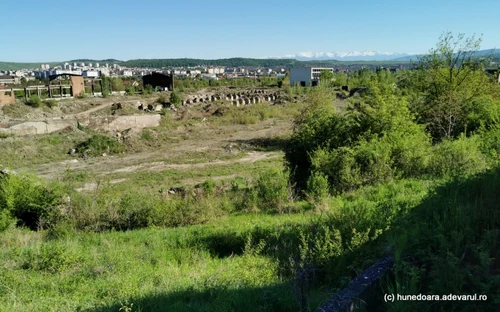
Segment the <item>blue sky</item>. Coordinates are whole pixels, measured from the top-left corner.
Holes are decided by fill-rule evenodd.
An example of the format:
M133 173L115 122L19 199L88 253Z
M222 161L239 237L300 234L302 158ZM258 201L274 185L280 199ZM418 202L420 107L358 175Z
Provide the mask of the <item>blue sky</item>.
M83 1L59 0L1 0L2 13L0 19L1 38L0 61L30 62L67 60L81 58L96 59L113 58L124 60L139 58L200 58L255 57L280 56L302 52L342 52L372 50L387 52L425 53L434 46L442 32L451 30L454 34L483 35L482 49L500 47L500 0L422 0L416 1L398 0L318 0L314 1L278 0L151 0L135 1L87 0Z

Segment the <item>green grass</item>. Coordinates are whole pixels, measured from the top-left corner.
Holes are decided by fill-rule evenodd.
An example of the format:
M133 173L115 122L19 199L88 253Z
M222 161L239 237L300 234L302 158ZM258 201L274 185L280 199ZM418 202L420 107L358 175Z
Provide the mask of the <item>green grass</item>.
M248 125L255 124L262 121L274 118L275 119L289 119L297 114L302 106L302 104L274 105L270 105L267 103L259 103L256 104L240 107L231 106L224 109L224 115L220 117L213 117L210 119L213 123L221 125L235 124Z
M71 159L68 155L68 152L87 137L86 133L76 132L70 132L72 133L43 135L28 137L13 137L9 140L0 140L0 164L7 167L18 168L29 168L35 165L56 161L61 161Z
M249 298L242 293L233 300L249 304L257 300L265 304L265 289L272 290L283 311L294 308L293 295L287 287L277 287L283 283L277 274L278 264L271 259L252 254L250 249L237 256L221 258L211 255L209 251L190 244L193 240L235 225L242 231L252 228L257 224L276 225L286 222L302 222L307 219L301 216L265 217L240 216L220 221L208 226L198 226L168 230L162 229L149 229L130 232L84 233L55 241L44 239L41 234L19 230L12 230L3 235L1 240L2 252L0 257L3 264L0 270L1 281L0 310L11 311L33 311L118 310L121 305L134 303L134 311L138 311L142 305L151 304L159 311L165 307L158 303L147 303L148 296L159 296L163 302L167 301L174 312L186 309L186 300L192 297L190 304L195 311L226 311L226 306L233 304L225 298L227 292L249 289L258 297ZM197 292L203 293L210 290L201 297L192 296ZM114 305L119 308L102 308ZM153 307L142 307L149 311Z
M492 300L483 305L468 302L461 310L487 311L499 296L494 265L499 223L498 200L499 171L460 181L404 180L366 187L328 200L327 211L317 211L312 207L295 214L279 214L235 212L214 218L203 224L172 228L152 227L131 231L82 232L64 224L48 232L32 232L22 229L10 228L0 236L0 310L15 311L116 311L127 306L134 311L163 311L167 305L171 311L300 311L301 297L296 291L298 285L306 288L308 307L313 310L327 300L334 289L345 287L349 280L389 250L396 255L395 275L380 285L388 291L427 293L431 292L486 293ZM375 294L370 300L386 310L434 310L424 303L383 304L381 295ZM456 256L465 263L459 271L452 264ZM306 284L299 278L303 273L311 279L311 284ZM453 277L463 279L462 284L449 284ZM447 302L447 310L457 306ZM474 280L466 279L474 271ZM401 290L404 285L413 289Z

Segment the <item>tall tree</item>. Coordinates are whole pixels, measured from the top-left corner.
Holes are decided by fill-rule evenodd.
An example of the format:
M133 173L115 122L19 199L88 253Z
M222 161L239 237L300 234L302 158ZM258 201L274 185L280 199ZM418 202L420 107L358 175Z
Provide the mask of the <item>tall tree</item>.
M475 53L480 49L481 39L474 36L466 38L463 33L455 37L450 31L442 34L435 48L431 49L428 54L420 58L416 71L410 73L411 88L418 93L411 107L418 114L420 122L427 124L429 130L434 138L439 139L457 136L467 129L468 123L467 117L474 109L473 105L474 99L480 96L488 86L488 79L483 66L484 61L477 58Z

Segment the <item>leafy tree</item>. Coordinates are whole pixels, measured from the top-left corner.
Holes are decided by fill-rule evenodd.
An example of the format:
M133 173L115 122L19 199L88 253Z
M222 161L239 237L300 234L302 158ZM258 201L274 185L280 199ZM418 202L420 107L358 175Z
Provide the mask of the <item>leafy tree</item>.
M334 75L333 82L334 86L339 87L347 85L347 75L344 73L334 73Z
M125 87L122 79L120 78L113 78L111 82L112 90L115 91L124 91L125 89Z
M319 77L320 85L328 87L328 86L332 86L334 78L334 74L329 70L322 70L319 75Z
M450 31L442 34L438 43L428 54L422 57L417 65L417 70L408 72L406 78L410 85L410 93L415 92L410 108L419 116L419 122L426 124L433 137L437 139L456 137L461 133L479 126L469 120L469 115L474 114L475 108L473 104L475 100L486 92L489 83L488 78L484 71L482 62L473 56L480 48L481 39L474 36L465 39L464 34L459 34L456 38Z
M103 97L106 97L110 95L111 94L110 87L110 82L111 84L110 78L102 74L101 77L101 92Z
M182 99L181 95L174 91L173 90L170 96L170 103L176 107L177 107L181 104L182 100Z

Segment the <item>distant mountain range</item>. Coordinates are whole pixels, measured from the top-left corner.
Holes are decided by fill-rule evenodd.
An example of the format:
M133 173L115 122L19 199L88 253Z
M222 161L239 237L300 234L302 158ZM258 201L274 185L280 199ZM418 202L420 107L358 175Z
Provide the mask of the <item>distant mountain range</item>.
M273 57L279 59L295 59L301 61L331 60L346 61L383 61L392 60L397 58L413 56L411 55L413 54L403 53L381 52L377 51L366 50L361 52L357 51L349 52L303 52L295 54L287 55L280 57Z
M271 57L274 59L294 59L300 61L315 61L326 60L349 61L400 61L404 62L413 61L417 61L421 54L417 54L393 52L383 52L368 50L361 52L357 51L349 52L304 52L288 55L281 57ZM500 50L492 49L476 51L475 55L476 57L487 56L492 56L496 58L500 56Z

